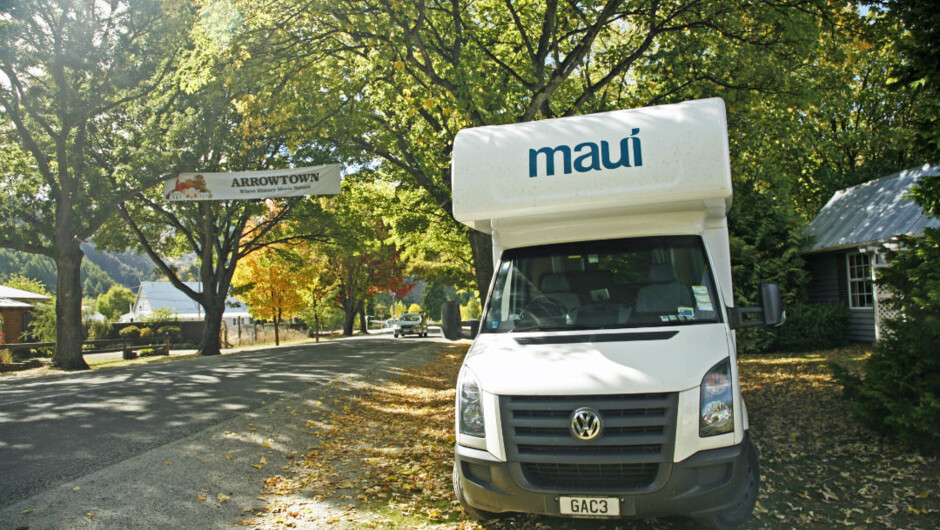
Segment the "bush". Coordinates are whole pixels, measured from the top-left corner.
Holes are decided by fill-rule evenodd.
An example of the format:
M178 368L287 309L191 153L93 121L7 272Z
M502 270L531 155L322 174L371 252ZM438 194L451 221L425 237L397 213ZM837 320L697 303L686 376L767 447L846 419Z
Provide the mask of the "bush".
M49 302L36 304L32 313L32 319L29 325L31 337L39 342L56 342L56 318L55 299Z
M140 330L137 326L131 325L133 326L128 326L120 330L118 333L121 338L136 338L140 336Z
M13 364L14 360L13 356L9 350L4 349L0 349L0 364Z
M152 328L148 327L145 327L140 329L140 338L144 339L148 339L153 337L154 336L154 332Z
M98 321L90 320L83 323L86 329L85 333L87 340L98 340L107 338L111 330L111 324L107 321Z
M879 432L889 435L933 453L940 452L940 341L940 229L926 228L924 238L901 236L902 251L889 253L890 267L882 270L878 285L893 292L891 303L901 316L887 323L887 331L864 366L862 378L834 365L834 371L861 422ZM940 219L940 177L927 178L919 190L915 187L915 199L929 215Z
M169 325L165 325L158 328L157 333L158 336L168 336L172 340L178 340L182 337L181 328L180 326Z
M848 307L842 304L832 303L825 304L794 304L786 308L786 321L777 331L774 346L777 351L788 351L793 352L829 349L841 346L847 342L846 338L851 318L851 313Z

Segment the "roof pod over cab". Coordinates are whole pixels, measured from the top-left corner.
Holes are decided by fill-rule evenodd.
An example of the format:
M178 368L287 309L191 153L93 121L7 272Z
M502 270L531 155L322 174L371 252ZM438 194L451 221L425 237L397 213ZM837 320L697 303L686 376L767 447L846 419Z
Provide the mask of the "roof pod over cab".
M702 233L706 220L724 218L731 203L732 192L725 106L720 97L667 105L505 125L464 129L456 136L452 160L453 212L457 220L480 231L493 234L505 249L513 246L610 237L675 233Z

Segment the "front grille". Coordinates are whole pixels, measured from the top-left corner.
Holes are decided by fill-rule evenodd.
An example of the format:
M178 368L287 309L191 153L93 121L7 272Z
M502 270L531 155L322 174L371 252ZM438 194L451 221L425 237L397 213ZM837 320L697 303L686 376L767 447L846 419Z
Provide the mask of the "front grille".
M529 482L542 488L569 490L626 490L642 488L652 483L658 472L659 464L569 464L525 463L522 468L525 477Z
M499 400L509 462L519 464L524 478L534 487L548 490L579 491L632 491L649 486L656 478L661 464L670 462L674 444L675 423L678 395L674 393L572 396L503 396ZM603 424L601 435L593 441L585 442L574 438L570 431L570 419L574 411L586 406L597 411Z

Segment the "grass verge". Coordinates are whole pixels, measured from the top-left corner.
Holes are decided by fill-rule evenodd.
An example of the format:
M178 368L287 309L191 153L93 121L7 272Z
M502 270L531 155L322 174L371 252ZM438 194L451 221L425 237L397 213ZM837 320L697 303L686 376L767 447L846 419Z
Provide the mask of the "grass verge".
M267 505L238 522L258 528L386 528L537 529L696 528L687 520L591 521L517 515L481 525L467 519L452 495L450 480L452 462L454 386L466 345L456 345L432 363L406 371L402 377L355 395L335 397L329 405L335 413L306 409L303 416L312 442L304 455L287 455L281 474L267 478L262 496ZM742 387L748 406L751 434L760 451L763 478L757 510L744 528L890 528L927 529L940 527L940 463L862 429L854 422L826 365L832 360L854 369L870 354L864 348L853 347L799 355L783 354L742 357L739 362Z

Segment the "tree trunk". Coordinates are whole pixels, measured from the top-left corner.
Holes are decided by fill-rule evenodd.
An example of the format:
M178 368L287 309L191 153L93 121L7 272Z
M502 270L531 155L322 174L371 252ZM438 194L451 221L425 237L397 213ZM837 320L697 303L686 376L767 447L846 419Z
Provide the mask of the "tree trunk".
M363 334L368 334L368 327L366 319L365 311L366 310L362 309L359 311L360 329Z
M279 346L279 328L281 311L278 309L275 316L274 321L275 340L276 346Z
M313 296L312 300L312 304L314 313L314 324L315 342L319 342L320 326L319 312L318 305L316 302L316 296Z
M57 275L56 322L56 344L52 360L54 365L65 370L85 370L89 368L82 355L81 349L82 339L82 317L81 313L82 291L80 268L84 256L78 240L69 234L56 239L59 253L56 257Z
M492 237L488 234L475 230L470 230L469 234L476 280L479 294L479 299L483 301L488 293L491 280L494 272L493 253L493 244Z
M221 355L221 340L220 336L221 332L222 313L224 312L224 301L221 307L217 307L215 303L204 304L205 316L203 334L198 349L198 354L202 356Z
M344 313L343 336L352 336L356 318L357 312L354 308L350 308L344 307Z

